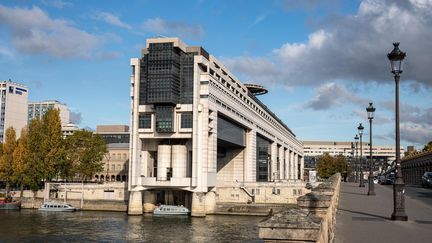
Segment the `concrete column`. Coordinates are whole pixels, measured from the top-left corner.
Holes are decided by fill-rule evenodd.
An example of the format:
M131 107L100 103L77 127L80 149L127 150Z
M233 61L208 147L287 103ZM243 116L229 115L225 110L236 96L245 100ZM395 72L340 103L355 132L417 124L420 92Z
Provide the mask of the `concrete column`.
M270 181L274 181L276 179L277 175L276 176L277 168L277 152L278 154L277 147L277 143L275 142L274 141L271 145L271 160L269 177Z
M140 191L131 191L130 194L128 209L128 214L131 215L142 215L143 213L142 193L141 191Z
M187 149L186 145L172 145L172 157L173 177L176 178L182 178L186 177L186 173L187 155Z
M246 146L244 160L244 180L247 182L255 182L256 180L256 131L252 130L246 132Z
M278 178L279 180L283 179L284 171L284 150L283 146L280 146L279 149L278 154L279 152L279 165L278 172L279 170Z
M294 176L295 178L293 179L298 180L298 166L299 160L299 156L296 152L295 156L294 165L295 169L294 167Z
M287 149L284 151L285 155L285 175L284 179L289 179L290 177L289 173L290 171L290 153L289 149Z
M196 217L204 217L206 216L205 205L205 201L206 197L204 192L194 192L192 195L191 215L191 216Z
M170 167L171 161L171 145L158 145L158 156L157 175L157 180L167 180L167 167Z
M294 158L295 156L294 151L291 150L290 153L290 180L294 180L295 178L294 170L295 168L294 163L295 165L295 158Z
M152 191L144 191L144 203L143 205L144 213L152 213L156 206L156 193Z
M304 178L304 157L305 156L301 157L301 162L300 166L301 164L300 171L300 178L303 182Z

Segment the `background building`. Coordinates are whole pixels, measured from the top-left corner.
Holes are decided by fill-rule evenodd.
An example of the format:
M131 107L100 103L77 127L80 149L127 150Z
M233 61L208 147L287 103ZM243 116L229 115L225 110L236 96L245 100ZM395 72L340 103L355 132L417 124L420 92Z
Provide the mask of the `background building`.
M29 102L28 107L28 122L35 118L39 118L41 119L48 109L58 109L61 121L62 126L64 126L70 123L70 111L66 104L60 102L56 100L46 100L48 101L34 102Z
M202 216L213 210L217 202L224 198L239 202L250 200L280 203L288 203L287 195L291 194L292 188L284 196L280 188L301 180L303 175L303 145L280 119L255 97L251 90L237 79L216 58L209 54L201 47L189 47L177 38L156 38L147 40L147 47L142 50L142 58L131 58L132 73L131 80L131 155L129 175L129 188L131 195L129 202L129 213L142 213L142 192L144 192L144 211L152 210L155 204L181 204L191 208L193 216Z
M334 141L303 141L304 147L305 164L305 168L314 169L316 165L319 156L324 155L322 154L327 153L332 156L343 155L350 159L353 155L355 156L356 151L352 149L352 142ZM372 150L372 158L374 162L379 168L384 169L388 166L395 160L395 156L396 152L395 146L386 145L382 146L377 145L373 145ZM370 150L369 143L363 141L362 146L362 152L363 156L364 166L367 166ZM360 157L360 143L358 143L357 153ZM403 156L405 148L401 147L401 155Z
M99 181L119 181L123 182L127 181L128 176L129 158L129 143L130 137L129 130L129 126L125 125L98 125L96 129L96 134L98 134L105 140L107 144L107 148L108 152L104 157L102 161L104 162L104 168L103 172L99 173L94 176L94 180Z
M19 137L22 129L27 126L27 118L28 90L25 86L12 82L9 80L7 81L0 82L0 139L3 143L5 138L4 136L6 129L12 126L16 130L17 138Z

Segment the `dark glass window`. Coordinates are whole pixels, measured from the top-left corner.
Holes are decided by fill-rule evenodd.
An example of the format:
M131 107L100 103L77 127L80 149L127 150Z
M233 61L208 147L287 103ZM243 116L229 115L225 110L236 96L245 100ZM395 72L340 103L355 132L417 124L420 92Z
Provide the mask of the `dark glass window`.
M147 129L152 127L152 123L151 114L147 113L140 113L139 116L139 122L138 127L141 128L145 128Z
M256 157L256 181L261 182L263 182L268 181L269 177L268 175L269 173L268 169L269 151L270 145L269 141L259 136L257 136L256 145L257 146L256 150L257 154Z
M174 107L170 106L156 106L156 128L157 132L173 132L173 111Z
M189 113L182 113L181 116L181 128L192 128L193 122L193 116L192 112L187 112Z

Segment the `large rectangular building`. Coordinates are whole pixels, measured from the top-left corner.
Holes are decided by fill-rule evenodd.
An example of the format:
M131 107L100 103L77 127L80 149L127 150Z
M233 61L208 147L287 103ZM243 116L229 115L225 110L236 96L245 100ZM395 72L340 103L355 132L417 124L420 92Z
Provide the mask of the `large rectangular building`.
M0 141L3 142L5 141L5 133L8 128L12 127L16 130L17 138L20 136L21 130L27 126L27 115L28 93L28 88L20 84L15 83L9 80L7 81L0 82Z
M47 101L35 102L29 102L28 107L28 122L35 118L39 118L41 119L48 109L58 109L61 121L62 126L65 126L70 123L70 111L66 104L60 102L56 100L45 100Z
M147 40L147 46L142 51L142 58L131 58L132 73L131 78L131 129L129 183L130 197L129 214L142 214L142 192L144 192L144 211L151 210L156 203L171 204L182 204L190 207L194 216L205 215L209 208L214 207L214 201L223 196L221 187L228 186L244 190L259 192L258 186L273 187L273 191L277 194L276 183L285 185L291 182L301 181L303 173L303 146L292 131L273 113L255 97L251 90L237 79L213 56L208 53L201 47L189 47L177 38L156 38Z

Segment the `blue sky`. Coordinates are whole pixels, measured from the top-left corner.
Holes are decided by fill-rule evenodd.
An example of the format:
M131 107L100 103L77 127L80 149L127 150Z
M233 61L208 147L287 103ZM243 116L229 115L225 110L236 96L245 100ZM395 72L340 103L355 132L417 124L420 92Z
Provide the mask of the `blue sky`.
M383 1L379 0L347 1L341 0L319 1L315 0L233 1L202 0L188 1L78 1L53 0L23 1L3 1L0 5L0 79L9 79L27 85L30 90L30 101L54 99L64 102L70 107L80 126L94 128L99 124L129 124L129 58L139 56L147 38L159 35L180 37L189 45L200 45L219 59L242 81L262 84L270 90L269 94L260 97L294 132L302 140L319 140L352 141L359 122L366 126L365 134L369 133L365 109L370 101L377 107L374 129L374 144L394 144L394 84L386 54L392 50L392 42L399 41L401 49L407 53L406 65L401 78L401 130L402 144L422 146L432 139L431 65L432 61L432 0Z

